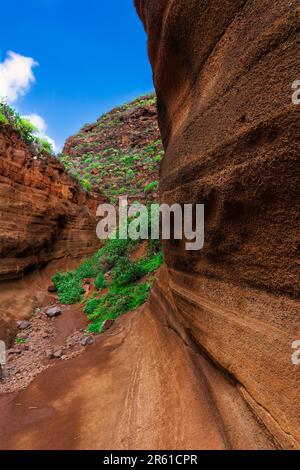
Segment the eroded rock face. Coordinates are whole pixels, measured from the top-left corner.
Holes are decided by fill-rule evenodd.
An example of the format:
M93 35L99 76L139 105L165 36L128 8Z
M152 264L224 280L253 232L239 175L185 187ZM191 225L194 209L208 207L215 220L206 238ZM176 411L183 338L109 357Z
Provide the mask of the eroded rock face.
M80 188L76 181L67 174L62 166L56 159L49 156L45 159L35 159L27 145L20 138L18 134L5 126L0 133L0 280L11 279L21 276L26 269L37 265L41 265L49 261L66 257L80 257L94 253L99 245L95 230L96 224L95 214L97 205L103 198L91 196Z
M291 363L292 342L300 338L299 283L299 195L300 190L299 165L299 107L292 104L292 82L299 78L299 0L284 2L280 0L210 0L204 3L197 0L136 0L136 5L149 37L149 51L158 98L159 122L166 152L161 168L161 191L163 203L205 203L205 248L199 252L186 252L184 243L172 242L165 245L166 267L153 292L151 302L154 311L163 310L172 325L186 341L204 353L236 381L236 386L256 416L268 429L278 447L300 448L300 368Z

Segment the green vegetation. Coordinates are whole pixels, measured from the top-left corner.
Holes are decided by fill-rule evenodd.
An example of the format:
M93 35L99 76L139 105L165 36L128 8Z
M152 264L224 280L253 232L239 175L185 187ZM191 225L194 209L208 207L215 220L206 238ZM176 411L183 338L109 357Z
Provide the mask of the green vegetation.
M94 309L92 310L89 302L84 309L85 313L92 312L87 315L90 322L88 329L91 332L96 333L101 332L101 327L104 321L108 319L115 319L119 316L127 312L135 309L147 301L150 290L150 283L142 283L140 284L125 286L121 288L114 285L111 286L109 292L100 298L97 303L93 304Z
M151 94L139 98L127 104L116 108L105 114L93 124L88 124L83 127L80 132L71 138L69 149L70 155L62 154L58 157L68 171L88 190L92 188L100 189L110 203L116 203L118 195L133 197L137 196L141 200L152 200L155 194L154 190L144 191L146 182L158 179L159 164L164 153L155 116L149 118L148 128L145 129L143 122L143 114L139 115L138 111L140 107L156 105L156 95ZM134 126L141 126L140 135L135 134L135 140L132 144L132 128L130 118L136 109L137 115L133 117ZM120 136L128 137L128 144L125 146Z
M155 191L157 190L159 185L158 181L154 181L145 186L144 191L147 192Z
M0 127L3 126L10 125L14 130L18 132L21 138L30 145L34 146L36 152L41 155L46 153L50 154L54 153L51 144L46 140L36 135L38 131L36 127L28 120L19 115L14 109L5 103L0 102Z
M19 344L23 344L27 343L28 339L26 338L20 338L16 337L15 339L15 343L19 345Z
M102 272L98 274L98 276L94 283L96 289L101 290L105 289L107 287L107 283L104 276Z
M0 113L0 126L4 126L8 124L9 124L9 122L6 116L1 111Z
M83 188L87 191L91 191L92 189L92 185L87 179L83 179L82 181L81 179L81 184Z
M163 261L160 241L148 241L148 253L140 259L133 261L130 257L143 241L141 240L120 239L117 231L115 239L108 240L102 248L91 258L85 260L76 270L63 273L57 273L52 280L57 289L60 302L67 304L71 304L81 301L85 303L84 312L88 317L90 323L88 328L90 332L100 332L102 323L107 319L114 319L121 315L142 305L148 298L152 280L151 276L161 265ZM95 287L98 291L87 299L83 299L83 280L93 278ZM104 275L109 271L110 282L106 281ZM107 287L107 293L100 294Z

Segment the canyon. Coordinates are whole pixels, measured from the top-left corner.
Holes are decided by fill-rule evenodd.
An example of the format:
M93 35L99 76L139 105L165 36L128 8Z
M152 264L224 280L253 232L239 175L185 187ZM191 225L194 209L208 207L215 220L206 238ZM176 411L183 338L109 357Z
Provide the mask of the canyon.
M57 267L62 266L60 260L65 260L65 265L72 264L72 259L79 259L96 251L100 244L95 232L96 208L105 198L99 194L85 192L75 179L70 176L59 161L49 155L45 157L36 156L20 135L9 126L4 126L0 132L0 198L1 204L0 215L1 219L0 234L0 300L1 304L0 327L1 339L7 341L11 334L16 320L28 315L33 311L39 284L49 284L49 275L54 274ZM48 267L48 278L42 274L38 277L28 273L43 267L51 262L53 267ZM29 292L31 282L35 283L36 292L32 296Z
M164 241L164 265L156 274L149 301L143 306L118 318L110 330L102 334L86 353L43 371L25 388L15 394L1 394L0 448L13 449L300 449L299 369L291 361L293 343L300 338L299 295L299 216L300 210L299 145L299 108L292 101L292 83L298 78L300 9L298 1L260 0L208 0L134 0L148 36L148 48L157 96L158 121L165 153L160 164L160 198L163 203L205 204L205 245L199 252L186 252L183 240ZM97 250L93 212L98 197L82 191L57 161L34 161L14 134L4 133L1 137L1 189L3 202L0 264L2 280L15 278L30 267L73 254L83 256ZM15 223L17 208L23 233ZM70 140L65 147L70 154Z

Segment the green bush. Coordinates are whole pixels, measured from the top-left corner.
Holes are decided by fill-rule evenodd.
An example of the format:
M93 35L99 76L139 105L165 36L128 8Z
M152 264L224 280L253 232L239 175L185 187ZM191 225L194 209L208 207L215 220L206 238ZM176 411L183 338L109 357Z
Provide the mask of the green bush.
M4 114L0 112L0 126L3 126L8 124L9 122L7 118Z
M41 152L46 153L52 154L53 153L53 149L51 144L47 140L42 138L36 137L35 140L37 144L40 148Z
M81 300L82 295L84 291L82 285L82 279L78 275L76 271L70 271L65 273L57 273L52 279L53 284L56 286L59 300L63 304L73 304Z
M110 291L100 299L98 304L95 309L88 317L91 323L88 328L90 332L98 333L101 331L101 327L104 321L108 319L114 319L123 314L129 311L134 310L144 303L145 303L149 295L150 287L150 283L143 283L145 284L132 285L121 288L115 286L111 286Z
M126 179L132 179L135 175L134 171L132 169L128 169L130 170L127 170L126 175Z
M155 191L157 190L159 185L158 181L154 181L150 183L146 186L145 185L144 192L148 192Z
M94 283L96 289L101 290L105 289L107 287L107 283L103 274L101 273L100 273Z
M53 153L53 150L49 142L42 138L37 135L38 130L29 120L24 118L17 113L13 108L5 103L0 102L0 124L4 125L6 124L10 124L14 130L15 130L19 133L21 138L29 144L35 144L40 153Z
M120 286L134 283L138 281L143 276L143 272L140 267L139 263L130 261L127 257L122 257L117 263L113 270L113 280L116 285Z
M80 182L82 186L85 190L89 192L92 191L92 185L87 179L83 179L81 180L80 181Z
M80 301L84 292L82 285L83 279L88 278L92 278L96 277L100 269L100 265L98 257L94 256L93 258L84 260L82 264L75 271L69 271L65 273L57 273L52 279L53 284L56 286L59 299L61 303L66 304L73 304Z

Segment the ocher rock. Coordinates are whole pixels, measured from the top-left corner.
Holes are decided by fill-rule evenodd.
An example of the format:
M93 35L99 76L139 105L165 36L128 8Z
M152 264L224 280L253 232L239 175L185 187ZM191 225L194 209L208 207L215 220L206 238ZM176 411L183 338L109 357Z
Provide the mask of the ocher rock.
M299 77L299 0L234 1L214 0L203 2L196 0L136 0L135 2L148 34L148 47L158 99L158 117L166 153L161 165L161 196L164 203L205 203L205 246L201 252L186 252L183 243L170 241L164 247L166 266L151 296L153 314L161 315L164 310L170 323L191 347L211 358L216 365L230 375L240 393L260 422L264 424L279 447L300 449L300 373L291 361L291 344L300 337L299 299L299 218L300 206L299 145L300 117L299 110L292 102L292 82ZM222 397L215 395L216 403Z
M43 159L34 159L32 151L16 132L5 126L0 129L0 237L1 241L0 252L0 280L17 278L21 276L26 269L65 257L80 257L94 253L100 245L96 235L96 208L104 199L98 194L89 194L80 187L77 181L68 174L61 163L56 158L49 156Z

